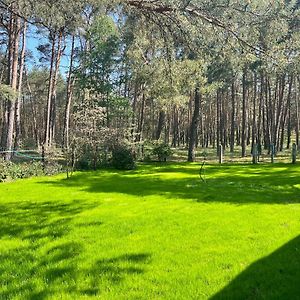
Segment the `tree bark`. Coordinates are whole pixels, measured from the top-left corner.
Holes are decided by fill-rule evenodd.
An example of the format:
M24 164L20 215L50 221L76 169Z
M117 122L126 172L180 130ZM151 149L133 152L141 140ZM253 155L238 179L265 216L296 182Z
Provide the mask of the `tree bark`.
M245 157L246 155L246 127L247 109L246 105L247 107L246 101L247 101L246 97L247 97L246 78L246 70L245 68L243 72L242 85L243 92L242 101L242 141L241 139L242 147L242 157Z
M70 59L69 71L67 83L67 95L65 111L64 119L63 138L63 149L65 146L68 150L69 146L69 137L70 117L70 113L72 100L73 84L73 75L72 77L73 67L74 54L75 44L75 35L74 37L73 35L72 40Z
M25 20L23 26L22 41L22 45L20 61L19 72L18 93L18 97L16 103L16 146L17 150L20 146L21 142L21 109L22 91L23 75L25 62L26 44L27 24Z
M200 97L199 88L196 88L195 93L194 102L195 104L194 111L192 119L190 126L189 142L188 155L188 160L189 162L193 162L195 159L195 146L197 133L198 123L199 125L200 109Z
M51 105L51 110L50 125L49 140L49 144L52 145L52 144L55 139L55 132L56 110L57 90L57 85L59 73L60 63L61 58L62 54L62 43L63 33L61 30L59 33L56 52L55 67L55 69L53 79L52 89L51 98L52 96Z
M10 46L12 49L10 51L12 57L8 59L11 65L8 66L9 71L9 75L10 85L13 91L17 93L18 71L18 59L19 49L20 27L20 18L15 15L10 16L13 18L12 27L10 30L10 40L11 38ZM10 160L12 156L13 145L15 117L15 102L11 99L8 103L8 122L7 126L6 147L6 151L8 151L5 156L5 160Z
M161 110L159 114L158 124L157 127L156 136L156 140L159 140L161 136L162 131L165 124L165 122L166 114L164 110Z
M230 152L232 153L234 152L235 136L235 84L233 79L231 87L231 124L230 141Z
M252 143L251 147L253 153L254 149L255 151L254 146L257 145L257 126L256 113L257 115L256 107L257 89L257 75L258 74L254 73L254 77L253 94L253 108L252 125Z
M52 101L53 80L54 69L55 55L55 51L56 37L54 34L52 37L51 58L49 76L48 93L46 118L45 131L45 136L44 141L45 147L51 146L50 145L50 126L51 120L50 122L51 117Z

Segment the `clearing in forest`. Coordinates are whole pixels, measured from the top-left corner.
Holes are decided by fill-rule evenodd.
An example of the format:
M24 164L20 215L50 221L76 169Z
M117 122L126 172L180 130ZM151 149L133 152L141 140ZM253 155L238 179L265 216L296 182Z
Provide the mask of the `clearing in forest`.
M160 165L152 164L139 166L137 170L125 172L108 171L78 172L68 181L64 175L35 178L0 184L0 299L208 299L251 299L258 298L294 299L300 296L300 166L284 164L266 165L212 165L206 167L206 183L200 182L198 164L179 163Z

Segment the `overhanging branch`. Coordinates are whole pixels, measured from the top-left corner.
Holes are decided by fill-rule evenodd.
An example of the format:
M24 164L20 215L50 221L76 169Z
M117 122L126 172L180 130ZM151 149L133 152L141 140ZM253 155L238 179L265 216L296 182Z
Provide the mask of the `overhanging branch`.
M257 53L262 54L266 54L265 50L250 43L239 35L236 31L226 24L217 18L209 14L198 7L190 5L190 1L189 0L185 6L176 8L170 5L164 5L159 1L155 0L151 1L141 0L125 0L126 4L139 10L143 12L160 14L164 16L176 13L187 15L191 17L195 17L216 27L223 29L229 33L242 44L246 46Z

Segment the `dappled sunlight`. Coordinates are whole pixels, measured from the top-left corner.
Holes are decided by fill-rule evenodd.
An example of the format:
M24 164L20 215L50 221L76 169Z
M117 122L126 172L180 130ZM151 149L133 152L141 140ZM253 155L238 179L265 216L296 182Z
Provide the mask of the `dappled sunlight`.
M85 172L77 172L72 178L42 182L40 184L59 186L64 188L77 187L86 192L103 194L108 193L133 195L140 196L159 195L173 199L180 198L194 200L198 202L205 202L209 201L214 202L247 203L251 202L272 204L277 203L285 204L290 203L300 203L299 189L295 186L299 182L298 177L294 175L299 170L299 166L284 167L280 165L269 166L261 165L257 166L249 165L240 166L227 164L219 166L213 165L207 165L204 174L206 182L202 182L199 176L199 165L195 164L182 164L175 164L171 169L169 165L161 165L159 170L156 165L152 166L146 165L147 173L143 168L132 171L122 172L111 171Z
M21 295L23 299L43 299L49 297L61 297L62 293L79 294L83 296L98 295L106 284L118 284L128 276L144 273L144 265L150 263L150 253L127 253L114 257L101 258L101 255L94 257L94 261L89 269L80 265L84 256L88 254L84 243L80 239L71 237L70 233L77 227L87 230L91 227L102 226L102 221L73 223L73 221L79 214L97 207L97 204L91 202L85 203L79 200L59 203L50 201L38 203L30 202L15 202L3 204L0 211L0 280L1 286L0 299L12 299Z
M206 184L199 178L199 164L180 163L172 166L168 164L140 166L132 171L101 170L93 172L76 172L69 180L63 175L18 181L0 186L0 298L46 299L51 298L109 298L116 299L120 294L128 298L138 298L142 295L151 300L156 296L176 298L192 297L201 293L205 299L217 295L235 295L236 286L245 281L245 289L238 296L250 293L258 285L257 296L268 292L267 277L276 284L281 280L288 288L291 275L298 263L271 253L299 233L299 181L297 175L300 166L265 166L207 165L205 171ZM287 251L283 248L282 257L292 256L295 247ZM273 279L270 274L278 269L285 270ZM284 296L284 288L277 293Z

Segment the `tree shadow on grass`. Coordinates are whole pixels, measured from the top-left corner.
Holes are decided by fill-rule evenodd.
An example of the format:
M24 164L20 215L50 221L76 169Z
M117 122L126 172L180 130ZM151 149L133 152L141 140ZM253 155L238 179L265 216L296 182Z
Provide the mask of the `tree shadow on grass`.
M175 166L167 165L159 167L155 166L147 166L140 171L124 172L109 171L92 173L92 172L77 173L71 179L67 180L66 179L41 182L39 184L49 184L63 188L74 187L81 187L82 190L93 193L116 193L127 194L137 196L161 195L168 198L177 198L190 199L199 202L224 202L241 204L244 203L266 203L270 204L274 203L281 204L300 203L299 166L279 165L274 166L266 165L262 166L244 165L238 165L208 166L206 173L206 183L203 183L198 176L199 170L197 166L177 164Z
M239 275L223 289L211 298L211 300L228 299L300 299L300 236L298 236L268 256L254 263Z
M5 203L0 205L0 238L5 237L10 237L19 238L23 240L29 240L32 242L37 242L43 238L52 239L56 239L61 237L68 232L68 225L75 216L85 210L93 208L99 204L91 203L87 203L80 200L74 200L70 202L63 203L56 201L48 201L39 203L29 202L13 202Z
M98 204L79 200L74 200L66 203L51 201L38 203L30 202L16 202L0 204L0 237L1 243L7 243L7 247L2 245L0 253L0 299L47 299L52 298L61 293L78 296L101 293L101 284L103 280L112 284L117 284L127 276L144 272L143 265L149 261L150 255L142 253L138 254L125 254L118 257L99 258L90 269L79 268L79 263L84 256L84 246L81 242L70 240L66 237L73 228L78 227L76 223L72 225L72 220L80 213L98 206ZM78 290L78 285L82 279L91 281L84 291ZM90 223L81 222L78 226L101 226L101 221Z
M76 271L77 259L84 249L80 243L72 242L65 242L57 246L54 253L49 252L43 255L39 253L40 248L35 245L31 245L14 249L0 254L0 299L13 299L16 297L22 299L46 299L53 294L58 285L64 290L65 285L61 286L61 282L67 283L68 289L76 289L75 281L77 273ZM36 282L39 281L38 287Z
M144 265L150 263L151 255L147 253L140 253L136 254L127 254L108 259L108 258L98 260L94 263L92 268L86 271L87 274L90 279L89 288L81 290L81 294L87 295L89 296L96 295L101 293L101 282L107 283L111 285L119 284L123 280L128 276L134 275L138 275L144 273Z
M80 200L72 200L74 201L63 203L54 201L50 201L37 203L28 201L26 202L10 202L1 204L0 209L0 238L2 243L8 243L8 247L0 252L0 299L11 299L15 297L19 297L25 299L34 299L35 289L36 291L35 283L38 278L44 278L45 282L49 282L49 290L51 287L51 278L55 278L55 269L57 264L74 258L74 254L81 252L82 245L74 242L66 243L61 241L60 248L54 253L47 253L43 256L40 252L43 246L47 244L55 241L59 242L70 230L70 223L75 216L85 210L91 209L97 205L93 203L86 203ZM74 266L71 264L64 270L56 271L61 276L66 273L72 278ZM48 293L44 292L44 297L41 293L36 299L43 299Z

